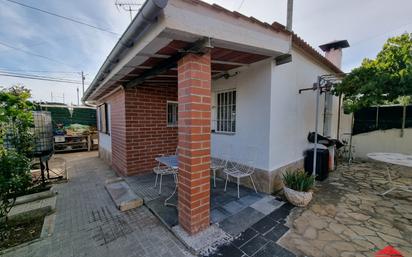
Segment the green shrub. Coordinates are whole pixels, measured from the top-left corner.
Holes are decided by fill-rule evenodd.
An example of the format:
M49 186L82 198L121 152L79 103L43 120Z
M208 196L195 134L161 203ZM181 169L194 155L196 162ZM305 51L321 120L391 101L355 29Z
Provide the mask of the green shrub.
M303 192L307 192L313 187L315 179L314 176L311 176L307 174L304 170L298 170L294 171L288 170L283 175L283 181L285 185L289 188L294 190Z
M28 158L21 154L13 150L8 150L0 149L0 239L5 237L4 231L7 226L7 215L13 206L15 202L17 195L21 194L31 185L30 162Z

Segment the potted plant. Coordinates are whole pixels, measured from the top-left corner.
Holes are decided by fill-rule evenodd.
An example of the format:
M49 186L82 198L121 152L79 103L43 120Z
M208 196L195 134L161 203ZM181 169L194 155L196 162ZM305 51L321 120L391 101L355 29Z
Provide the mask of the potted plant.
M311 190L313 187L315 179L314 176L310 176L303 170L298 170L294 171L288 170L283 175L284 189L283 187L285 196L289 202L296 206L300 207L304 207L308 205L312 198L312 192Z

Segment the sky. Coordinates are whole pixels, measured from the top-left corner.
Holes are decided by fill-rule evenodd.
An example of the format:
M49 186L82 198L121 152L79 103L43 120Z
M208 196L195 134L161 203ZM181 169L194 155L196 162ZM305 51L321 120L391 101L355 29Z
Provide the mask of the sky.
M81 81L80 71L84 71L86 87L93 79L98 70L113 47L130 22L129 13L115 7L115 0L72 0L68 1L58 0L14 0L19 2L78 20L118 34L98 30L39 12L5 0L0 0L0 71L9 71L62 78ZM388 37L412 31L412 0L294 0L293 30L313 47L320 51L317 46L335 40L347 39L351 46L343 51L343 70L347 72L360 65L364 58L374 58ZM80 84L61 83L0 76L0 86L7 87L17 84L23 85L32 90L33 100L53 101L77 104L77 88L82 96L82 88ZM276 21L285 24L287 0L206 0L206 2L218 4L228 9L237 11L270 23ZM144 0L133 0L138 3Z

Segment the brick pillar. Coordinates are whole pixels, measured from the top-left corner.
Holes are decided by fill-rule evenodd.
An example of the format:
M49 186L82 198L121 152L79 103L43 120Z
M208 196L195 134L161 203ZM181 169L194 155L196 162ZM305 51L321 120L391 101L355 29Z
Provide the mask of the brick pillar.
M182 58L178 63L178 135L179 157L179 179L178 202L179 225L190 234L194 234L208 227L210 223L210 152L211 108L211 78L210 53L202 55L189 54Z

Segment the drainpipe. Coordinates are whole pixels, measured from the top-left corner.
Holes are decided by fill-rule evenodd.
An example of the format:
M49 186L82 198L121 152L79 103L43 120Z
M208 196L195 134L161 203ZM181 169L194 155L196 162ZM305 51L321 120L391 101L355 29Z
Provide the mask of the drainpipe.
M113 49L108 56L96 75L93 81L89 87L86 91L82 99L83 102L90 96L93 90L97 89L104 80L110 73L117 63L123 58L126 53L139 39L144 33L150 25L156 22L157 18L162 11L166 6L169 0L147 0L142 7L139 12L130 24Z

